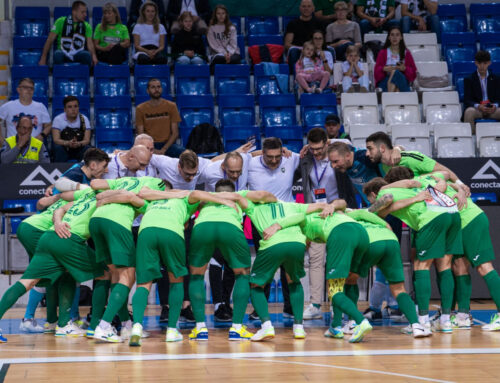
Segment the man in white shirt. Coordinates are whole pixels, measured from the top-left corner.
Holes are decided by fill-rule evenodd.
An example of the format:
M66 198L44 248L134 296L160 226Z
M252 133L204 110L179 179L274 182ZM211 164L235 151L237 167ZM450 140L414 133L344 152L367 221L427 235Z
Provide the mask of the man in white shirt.
M115 179L125 177L134 177L138 171L144 171L147 169L151 159L152 154L144 145L136 145L127 151L119 152L111 157L111 160L108 165L108 171L104 176L105 179Z
M213 162L206 167L202 177L205 183L205 191L214 192L215 190L215 184L221 179L230 179L235 185L236 191L244 190L247 189L248 172L249 164L252 158L250 153L240 153L234 150L233 152L227 153L224 159Z

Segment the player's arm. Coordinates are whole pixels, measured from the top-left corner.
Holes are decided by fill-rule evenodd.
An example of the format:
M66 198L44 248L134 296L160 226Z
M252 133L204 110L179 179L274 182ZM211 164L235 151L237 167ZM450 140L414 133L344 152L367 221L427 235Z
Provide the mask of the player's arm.
M164 191L150 189L149 187L143 187L137 195L141 198L150 201L155 200L168 199L179 198L183 198L189 195L191 191L185 190L179 190L175 189Z
M102 179L95 179L91 181L90 185L92 189L97 190L107 190L110 188L108 183L106 180Z
M328 204L322 209L322 213L319 215L323 218L327 218L326 217L331 215L336 211L343 211L347 208L347 204L345 200L341 199L337 199Z
M470 192L470 188L462 182L454 172L445 166L437 162L436 163L433 169L433 172L447 172L449 175L449 180L450 180L458 185L459 185L459 187L463 189L467 197L469 197L471 193Z
M113 203L126 204L130 204L136 208L140 208L144 206L145 200L141 198L136 194L132 192L124 190L108 190L103 192L96 195L97 203L97 207Z
M199 190L195 190L189 194L188 201L191 205L200 202L210 202L219 204L224 205L235 209L238 213L238 209L235 202L221 197L216 194L214 194Z
M60 194L61 196L60 198L65 200L66 201L70 202L75 200L74 196L75 192L73 191L67 191Z
M273 203L278 201L276 197L272 193L265 191L249 191L245 196L247 199L255 203Z
M380 189L401 188L418 188L422 187L422 185L419 181L412 179L403 179L405 180L400 180L384 186Z
M468 206L467 198L468 198L464 190L460 186L455 183L448 182L450 183L446 184L458 192L452 197L452 198L457 201L457 206L459 210L462 210L463 208Z
M44 197L40 198L37 202L36 208L38 211L42 211L60 199L60 194L59 194L48 197Z
M63 222L62 220L67 211L75 204L71 202L55 210L53 214L54 229L57 235L61 238L71 238L70 226L67 222Z
M61 177L55 182L55 186L58 190L62 192L78 190L82 190L88 188L89 188L89 186L85 184L81 184L77 182L73 181L66 177Z
M423 190L415 196L410 198L400 200L393 202L386 207L377 211L377 215L382 218L384 218L388 215L395 211L397 211L407 207L415 203L423 201L432 198L430 194L427 190ZM372 205L373 206L376 204Z
M306 217L306 213L302 212L303 213L298 213L287 216L282 218L267 228L263 230L263 234L262 236L264 240L271 238L275 233L283 229L293 226L300 225L304 221Z

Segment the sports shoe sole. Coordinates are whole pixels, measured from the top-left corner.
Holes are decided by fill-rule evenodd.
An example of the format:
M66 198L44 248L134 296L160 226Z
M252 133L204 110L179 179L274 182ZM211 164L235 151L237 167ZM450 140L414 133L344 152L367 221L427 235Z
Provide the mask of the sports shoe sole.
M132 335L129 341L129 346L134 347L140 347L141 345L141 337L137 335Z
M112 340L108 338L98 338L94 337L97 343L123 343L123 341L116 340Z
M276 336L274 335L267 335L262 338L257 340L258 339L251 339L251 341L256 342L264 341L270 339L272 339Z

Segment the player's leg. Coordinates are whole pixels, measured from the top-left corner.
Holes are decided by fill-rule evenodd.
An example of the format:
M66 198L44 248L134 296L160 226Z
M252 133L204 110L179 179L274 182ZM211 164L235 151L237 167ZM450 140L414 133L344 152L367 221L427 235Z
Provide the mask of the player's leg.
M90 323L86 333L86 337L93 337L95 329L101 320L104 313L106 304L108 300L109 291L111 282L110 280L111 276L109 271L105 271L104 275L100 278L96 278L94 282L94 287L92 297L92 314Z
M75 279L68 273L64 273L59 280L58 287L58 294L59 312L58 325L56 328L55 336L60 337L81 337L86 333L78 327L71 319L71 307L74 299L76 283Z
M451 319L453 328L460 329L471 329L470 310L470 301L472 292L471 277L469 273L469 263L465 257L466 256L453 256L452 269L455 279L455 295L458 306L458 312Z
M55 333L55 329L57 325L58 317L57 309L58 305L58 281L55 283L46 287L46 301L47 321L44 325L44 333Z
M493 315L489 324L482 326L482 331L500 331L500 278L497 271L493 267L492 262L487 262L478 266L477 269L480 275L482 276L486 283L497 309L497 313Z

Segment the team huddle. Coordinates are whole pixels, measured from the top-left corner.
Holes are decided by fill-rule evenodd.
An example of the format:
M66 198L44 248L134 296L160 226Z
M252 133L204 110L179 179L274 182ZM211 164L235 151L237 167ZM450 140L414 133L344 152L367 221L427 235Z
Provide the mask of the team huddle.
M236 276L233 291L233 320L227 339L261 341L275 337L264 289L281 266L285 270L293 316L293 338L306 338L303 324L304 294L301 279L305 276L304 255L311 243L323 244L326 256L325 279L334 317L324 336L341 339L350 334L349 342L360 342L373 328L357 307L359 295L357 279L366 277L374 265L382 272L400 309L410 324L402 331L417 338L430 336L434 332L450 333L455 329L471 329L470 307L471 287L469 265L476 268L485 281L495 304L500 312L500 277L491 264L494 258L487 215L469 198L469 190L452 171L420 153L393 148L389 136L379 132L367 138L367 150L359 150L341 141L328 143L326 134L314 129L308 134L308 145L302 151L312 153L318 186L312 185L318 197L321 184L317 169L324 162L329 170L347 174L369 207L352 210L343 199L318 198L310 203L290 203L291 188L279 193L279 179L267 178L275 183L266 186L263 174L289 178L288 166L296 170L301 156L283 149L278 139L265 139L262 151L249 154L244 151L227 153L211 161L199 159L191 152L183 153L179 160L153 155L148 147L152 143L146 135L139 136L134 147L110 158L95 148L85 155L77 183L63 176L55 186L60 192L43 198L37 203L41 213L24 219L16 234L30 256L29 266L21 278L5 292L0 301L0 318L24 294L35 286L46 287L47 319L44 331L60 337L86 336L100 342L118 343L128 340L130 346L139 346L148 335L142 326L152 283L162 277L162 267L168 271L170 287L168 297L169 309L166 342L183 341L183 336L177 327L184 297L183 279L189 274L189 296L196 324L189 336L189 340L208 340L209 334L205 321L205 272L215 250L219 250ZM405 289L403 266L398 238L386 220L389 215L403 221L412 231L415 303ZM76 283L94 280L91 321L86 331L77 326L70 318ZM431 290L430 265L436 265L441 302L441 312L431 320L428 315ZM253 265L242 223L245 213L261 238ZM261 321L261 328L254 334L243 324L249 298ZM500 317L498 313L481 329L488 331L500 331ZM185 227L196 212L186 257ZM132 317L128 310L129 293L135 283L137 287L132 298ZM135 243L132 229L138 216L142 216ZM112 322L116 314L122 323L119 336ZM200 179L205 182L205 190L193 190ZM344 314L350 319L343 327Z

